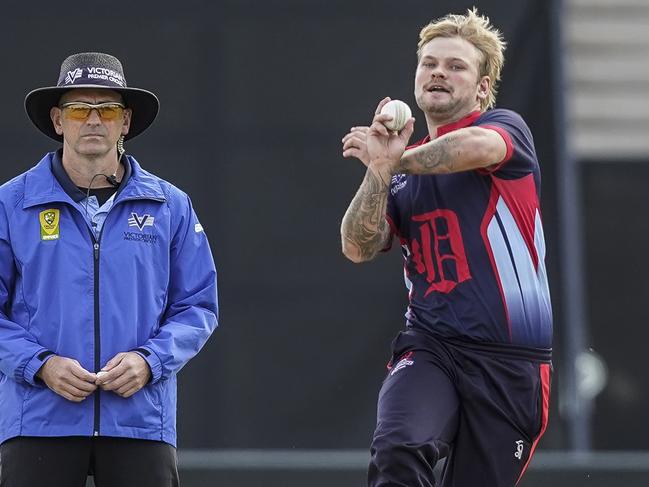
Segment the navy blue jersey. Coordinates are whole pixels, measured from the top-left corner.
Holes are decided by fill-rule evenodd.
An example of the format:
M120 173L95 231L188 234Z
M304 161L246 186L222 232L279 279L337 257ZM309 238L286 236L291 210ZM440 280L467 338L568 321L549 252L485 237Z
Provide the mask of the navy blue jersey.
M493 109L483 113L474 112L460 121L438 128L438 136L466 126L479 126L497 131L506 142L507 152L502 162L489 168L442 175L395 175L392 179L388 202L387 217L393 232L400 240L405 262L405 278L409 293L409 305L406 315L407 325L439 335L485 343L504 344L544 349L551 349L552 329L551 305L544 262L545 246L539 205L540 173L531 133L523 119L517 113L504 109ZM430 142L429 136L412 147Z

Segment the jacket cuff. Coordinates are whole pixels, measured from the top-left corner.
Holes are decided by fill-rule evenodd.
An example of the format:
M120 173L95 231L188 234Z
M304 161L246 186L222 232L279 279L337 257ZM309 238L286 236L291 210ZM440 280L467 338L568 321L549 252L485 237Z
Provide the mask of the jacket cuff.
M162 374L162 365L160 360L156 354L152 352L148 349L143 347L141 347L131 350L143 357L149 366L151 373L151 378L150 382L154 384L161 380Z
M36 374L49 359L55 355L54 352L45 349L43 349L35 354L32 358L26 365L23 372L23 379L29 384L33 386L41 386L43 385L42 381L36 379Z

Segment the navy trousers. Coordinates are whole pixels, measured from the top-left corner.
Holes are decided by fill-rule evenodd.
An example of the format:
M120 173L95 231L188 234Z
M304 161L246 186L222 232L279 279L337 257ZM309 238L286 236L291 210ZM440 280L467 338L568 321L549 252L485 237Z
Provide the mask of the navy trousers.
M0 445L0 487L34 487L38 486L59 487L84 487L89 473L94 474L95 487L178 487L179 483L175 448L163 442L109 437L18 437L9 440Z
M548 361L498 354L473 349L412 330L400 334L393 343L393 357L379 395L376 428L372 444L368 480L369 487L431 487L438 485L432 472L439 459L447 458L439 484L443 487L514 487L520 479L547 424L551 366Z

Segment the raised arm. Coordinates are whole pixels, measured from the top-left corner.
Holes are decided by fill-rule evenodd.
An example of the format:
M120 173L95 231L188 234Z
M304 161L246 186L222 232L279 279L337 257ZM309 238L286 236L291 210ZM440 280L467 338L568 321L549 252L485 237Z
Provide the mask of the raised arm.
M378 105L372 125L364 133L363 140L359 142L356 152L350 154L350 147L343 138L345 157L352 156L358 158L368 166L363 182L349 206L342 220L341 229L342 250L344 255L352 261L358 263L373 259L388 243L391 236L390 229L385 217L390 183L393 170L403 153L414 128L414 119L410 119L403 130L399 133L389 131L382 123L392 118L387 115L380 115L380 109L391 99L385 98Z
M480 127L466 127L446 134L425 144L409 150L404 153L394 171L395 173L414 174L440 174L467 171L491 166L499 163L504 159L507 152L507 146L501 135L494 130Z

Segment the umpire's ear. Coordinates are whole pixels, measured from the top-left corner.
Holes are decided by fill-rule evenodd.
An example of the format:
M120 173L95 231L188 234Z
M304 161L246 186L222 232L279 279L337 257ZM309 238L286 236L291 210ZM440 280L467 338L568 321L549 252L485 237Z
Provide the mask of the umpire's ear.
M121 134L122 136L126 136L128 134L130 127L132 116L132 109L128 108L124 108L124 117Z
M63 130L61 121L62 119L62 112L61 108L55 106L50 109L50 117L57 135L63 135Z

